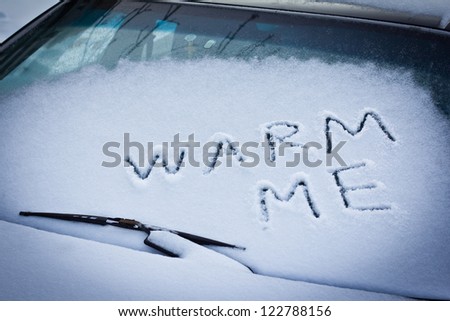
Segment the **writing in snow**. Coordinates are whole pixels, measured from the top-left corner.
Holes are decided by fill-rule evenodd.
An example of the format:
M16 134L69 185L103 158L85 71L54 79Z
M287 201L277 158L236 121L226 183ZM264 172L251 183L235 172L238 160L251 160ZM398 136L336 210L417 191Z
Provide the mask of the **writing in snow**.
M224 133L215 133L209 141L202 146L203 174L208 174L221 165L220 159L225 158L227 167L231 166L234 157L242 167L248 168L257 167L260 163L259 154L249 149L261 146L264 152L263 158L265 166L274 167L278 156L284 156L286 148L298 148L302 152L294 153L294 159L286 162L285 167L295 167L302 161L307 167L318 167L324 163L322 159L310 159L309 150L325 150L325 165L331 167L334 159L339 167L328 170L338 188L343 204L346 208L361 211L379 211L388 210L392 207L387 204L364 206L353 206L351 200L351 191L376 189L377 184L373 182L356 185L345 185L341 177L341 173L366 167L368 162L363 161L348 165L339 153L346 142L342 141L335 143L332 136L332 125L353 137L361 133L370 118L391 142L396 140L383 121L380 115L374 111L366 111L356 126L349 126L335 116L329 116L325 117L324 135L325 147L318 142L298 143L294 138L300 135L301 123L289 121L274 121L260 126L262 142L246 142L242 144L234 140L232 136ZM174 140L170 145L173 150L174 160L173 164L169 164L169 143L165 142L154 147L152 142L147 143L147 152L148 160L146 165L145 158L144 145L138 142L131 141L129 133L125 133L123 145L124 166L133 168L133 174L142 180L148 179L153 169L160 167L168 174L176 175L187 162L194 167L200 167L200 163L195 158L195 149L201 147L201 143L195 140L194 134L189 135L188 141L180 141L179 134L174 136ZM261 181L257 183L259 207L261 219L265 222L269 221L269 211L267 203L267 194L271 195L273 199L288 203L300 188L312 214L316 218L320 217L320 211L310 191L307 177L302 171L293 175L287 191L281 192L269 181ZM119 142L108 142L103 145L103 154L113 161L103 161L101 166L110 168L119 166L123 159L117 150L122 146ZM133 159L129 154L132 147L138 152L138 160Z

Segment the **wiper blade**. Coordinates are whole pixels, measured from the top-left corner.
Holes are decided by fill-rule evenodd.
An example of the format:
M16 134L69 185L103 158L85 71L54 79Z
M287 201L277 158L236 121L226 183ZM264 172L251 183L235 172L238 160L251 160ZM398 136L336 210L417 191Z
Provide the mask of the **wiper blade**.
M42 217L93 224L102 225L108 225L145 232L147 236L144 240L144 244L170 257L180 257L177 254L154 243L149 238L152 231L163 231L178 235L179 236L195 243L203 246L207 245L225 247L236 249L245 250L245 248L240 246L235 245L204 237L180 231L165 228L157 226L147 225L132 219L113 217L98 216L94 215L78 214L51 213L47 212L35 212L21 211L19 214L23 216L31 216Z

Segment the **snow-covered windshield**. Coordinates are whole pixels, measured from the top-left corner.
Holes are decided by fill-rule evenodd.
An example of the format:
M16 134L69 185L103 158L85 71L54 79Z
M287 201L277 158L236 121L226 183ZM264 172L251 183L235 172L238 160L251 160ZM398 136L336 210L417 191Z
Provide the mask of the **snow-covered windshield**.
M173 228L245 246L247 250L216 249L262 275L416 297L450 299L449 197L450 179L448 160L450 149L448 35L420 30L337 20L330 18L195 6L124 2L111 9L87 8L72 11L64 21L49 31L49 39L2 80L0 119L1 153L0 218L50 231L122 246L129 251L148 251L140 238L121 231L45 219L17 217L21 210L89 214L133 218L146 223ZM257 286L246 291L248 298L302 298L300 289L292 285L278 288ZM152 265L144 276L150 282L167 269L165 260ZM28 288L29 298L42 294L37 277ZM154 289L139 288L137 298L155 298ZM236 280L251 285L248 277L237 269ZM2 223L0 228L5 236L10 229L26 229ZM20 280L19 276L0 280L11 287ZM201 285L196 292L186 294L186 298L202 298ZM3 261L4 268L13 271L15 262ZM170 297L171 290L161 286L157 291ZM214 270L205 270L202 274L215 279ZM222 298L239 297L229 289ZM106 297L116 281L98 297ZM233 279L233 272L224 277L224 284ZM111 248L123 257L126 250ZM168 269L180 279L182 272ZM135 264L143 262L133 254ZM13 247L7 253L21 252ZM55 243L53 234L47 240Z

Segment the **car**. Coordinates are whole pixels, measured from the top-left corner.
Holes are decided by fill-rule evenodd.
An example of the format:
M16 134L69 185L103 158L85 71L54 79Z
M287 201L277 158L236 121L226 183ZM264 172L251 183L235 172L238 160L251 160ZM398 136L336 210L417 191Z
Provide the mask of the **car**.
M76 1L60 1L4 42L0 51L0 102L1 165L0 228L2 237L1 300L359 300L450 299L449 197L450 181L448 161L450 129L450 26L443 17L350 4L309 1ZM205 242L203 238L217 240L231 246Z

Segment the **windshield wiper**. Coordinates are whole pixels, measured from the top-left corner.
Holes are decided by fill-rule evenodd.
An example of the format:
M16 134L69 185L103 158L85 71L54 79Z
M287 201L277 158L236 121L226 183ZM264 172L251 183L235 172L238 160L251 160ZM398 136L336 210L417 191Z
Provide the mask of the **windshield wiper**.
M243 250L246 248L239 246L215 240L188 233L156 226L147 225L133 219L106 217L102 216L79 214L48 213L46 212L27 212L23 211L18 214L25 216L33 216L50 218L71 221L102 225L109 225L127 229L141 231L147 233L147 236L144 240L144 244L170 257L179 257L179 255L152 242L149 239L151 232L156 231L163 231L175 234L190 241L203 246L207 245L225 247Z

